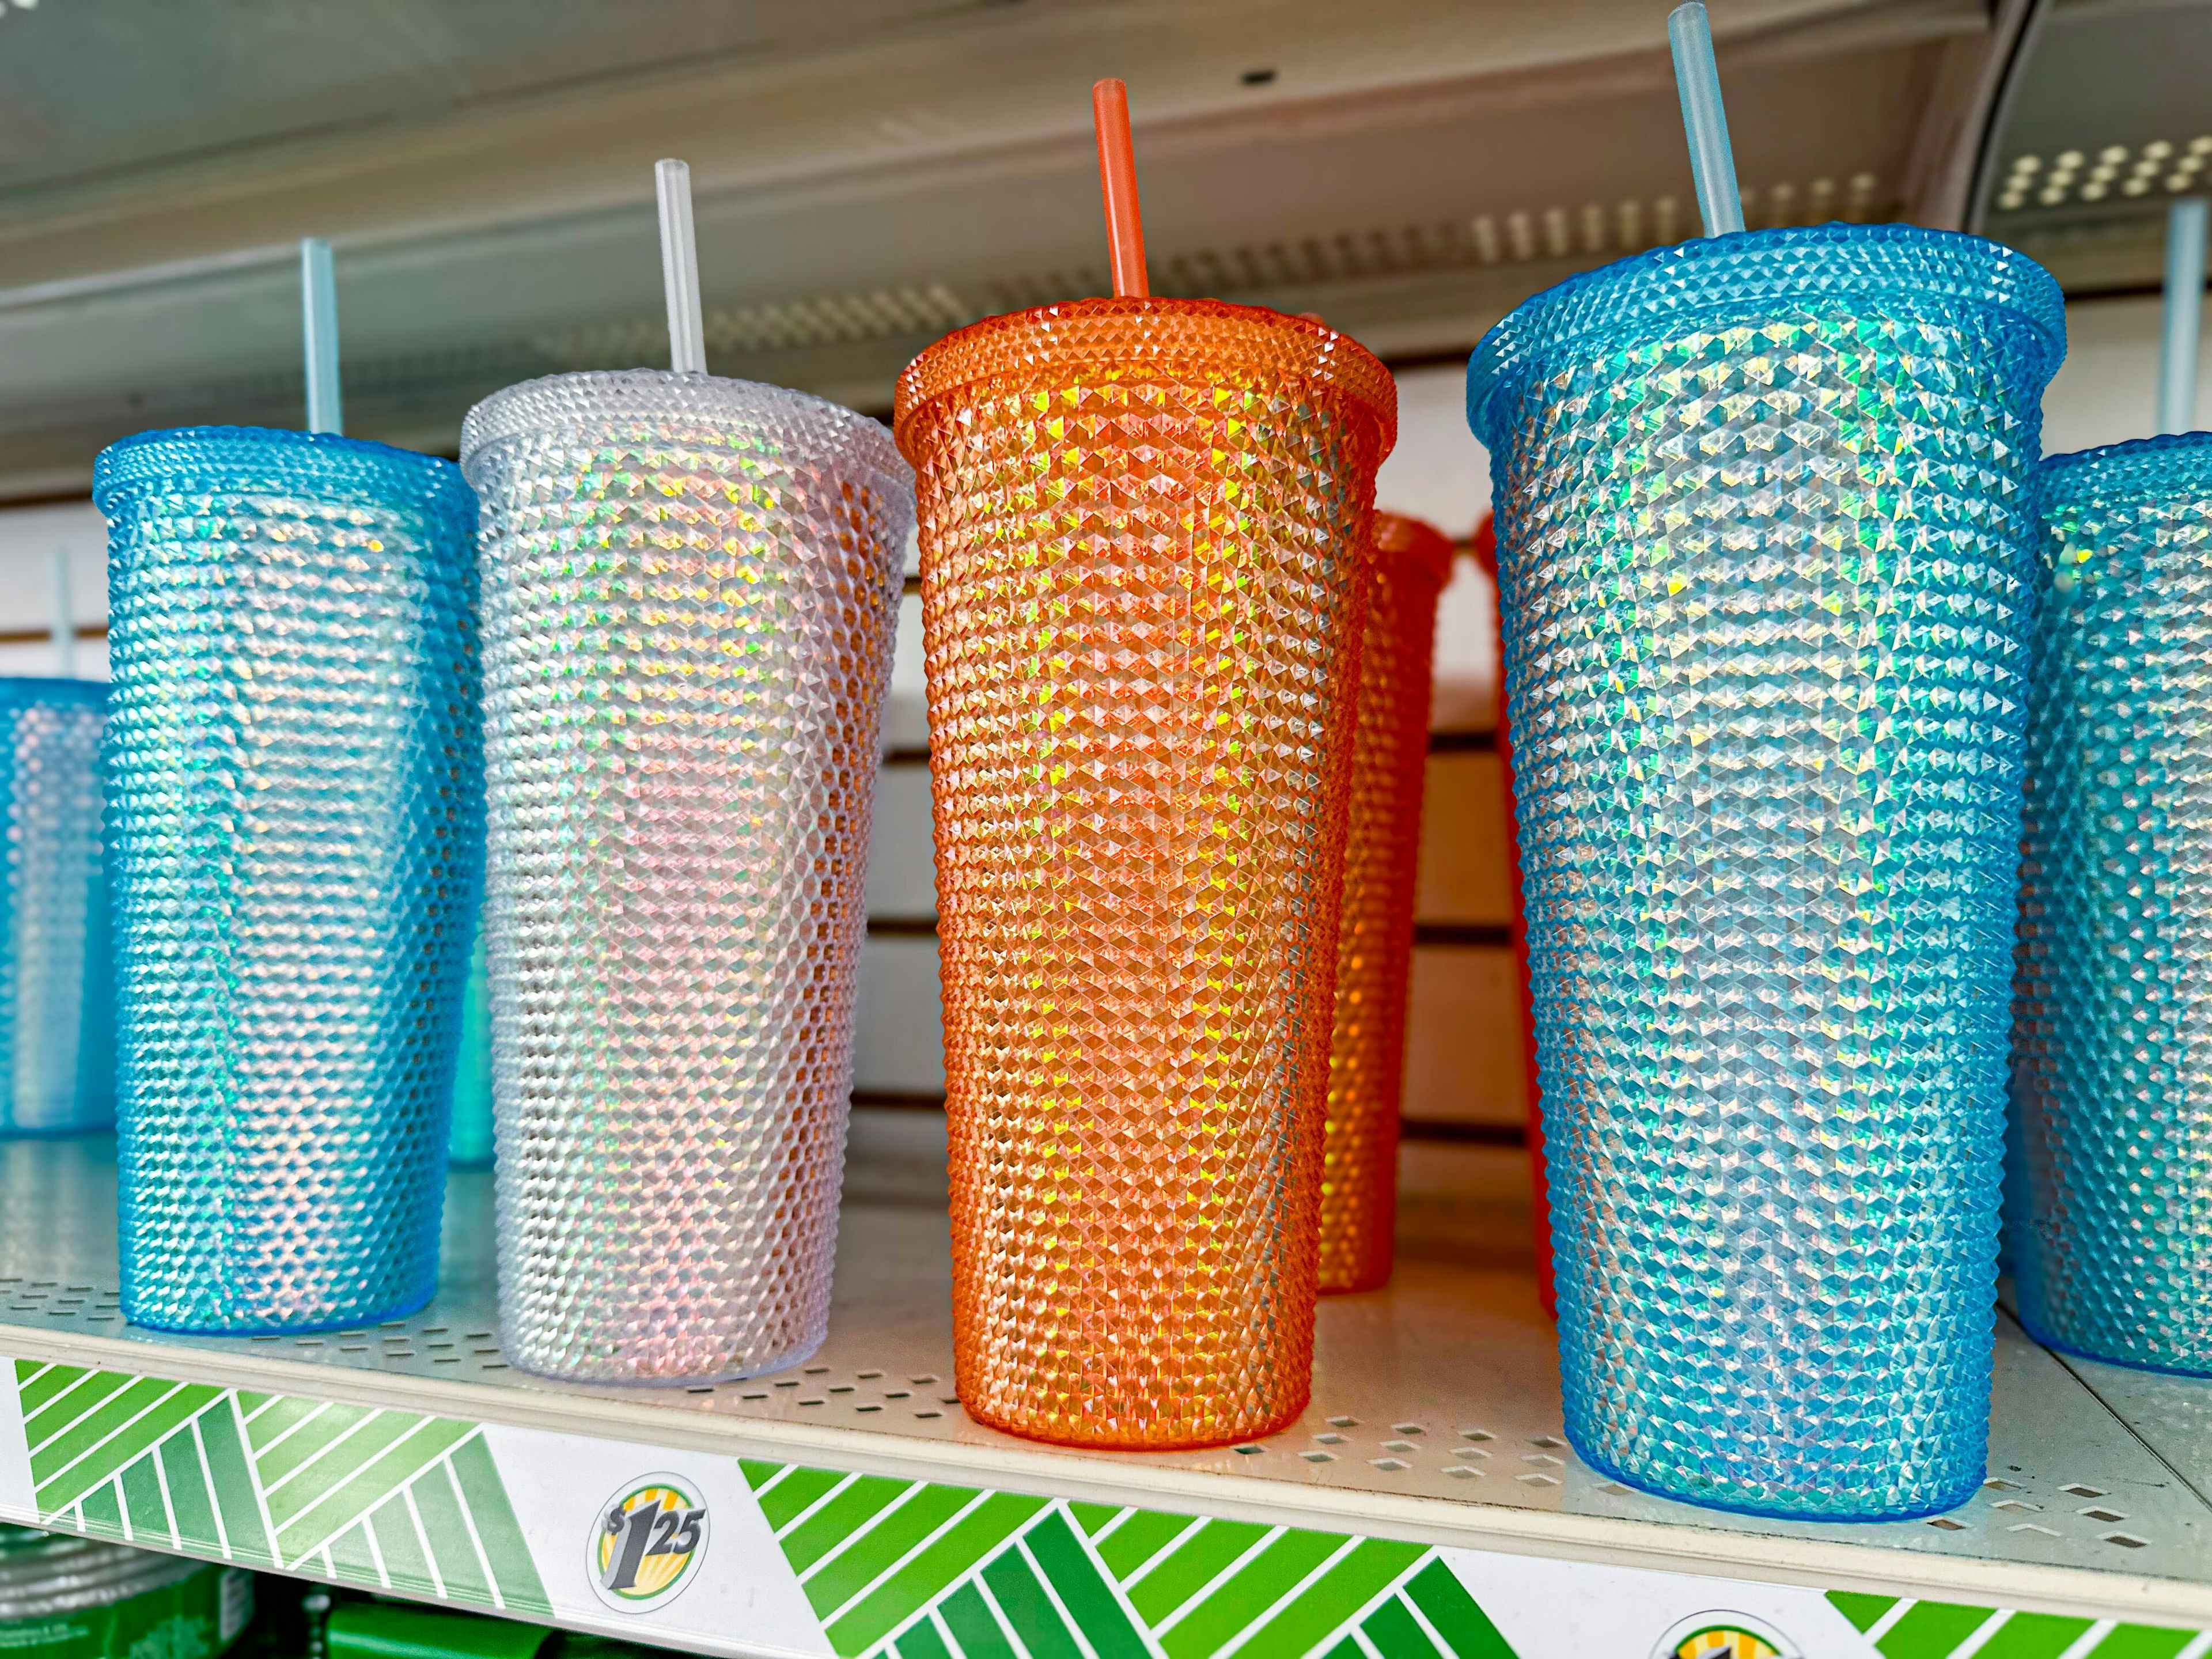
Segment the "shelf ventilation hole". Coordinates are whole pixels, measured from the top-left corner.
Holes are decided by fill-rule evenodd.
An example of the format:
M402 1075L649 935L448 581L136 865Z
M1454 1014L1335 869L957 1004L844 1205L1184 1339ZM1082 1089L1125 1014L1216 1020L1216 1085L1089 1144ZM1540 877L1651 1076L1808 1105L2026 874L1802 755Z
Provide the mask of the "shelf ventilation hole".
M1534 1437L1530 1443L1540 1449L1550 1450L1556 1450L1563 1448L1565 1443L1562 1439L1553 1436L1546 1435Z
M1340 1429L1352 1428L1358 1425L1358 1419L1350 1416L1333 1416L1326 1419L1332 1427Z
M1176 297L1260 296L1301 288L1550 260L1593 263L1674 243L1694 228L1694 214L1682 198L1663 194L1651 198L1550 204L1449 221L1419 222L1197 249L1155 251L1151 269L1154 293ZM1841 180L1828 177L1746 186L1741 192L1747 226L1752 228L1889 217L1898 204L1874 174L1862 173ZM966 295L961 320L1111 291L1109 273L1102 264L1025 271L982 284ZM659 321L640 319L631 356L658 349ZM717 313L708 313L709 348L717 346ZM948 290L925 291L957 304Z
M1528 1473L1515 1477L1518 1483L1529 1486L1556 1486L1560 1483L1556 1476L1540 1473Z
M2136 147L2120 143L2106 144L2092 155L2080 149L2064 149L2048 160L2035 153L2018 154L2007 166L1995 200L1999 211L2011 212L2102 202L2109 198L2139 198L2154 193L2180 194L2203 189L2207 167L2212 167L2212 134L2201 134L2179 143L2160 137Z
M1407 1462L1396 1457L1382 1457L1369 1460L1370 1466L1380 1470L1395 1473L1403 1471L1410 1467Z
M1335 1455L1326 1450L1312 1449L1299 1454L1300 1457L1310 1463L1320 1464L1335 1462Z
M1426 1433L1425 1426L1417 1423L1399 1423L1392 1425L1394 1432L1401 1436L1421 1436Z
M2097 1498L2108 1495L2104 1490L2081 1484L2070 1484L2061 1487L2062 1491L2070 1495L2085 1498Z
M1266 1448L1255 1444L1238 1445L1233 1449L1237 1455L1243 1456L1251 1456L1262 1455Z
M2104 1535L2102 1541L2131 1550L2148 1547L2148 1540L2122 1532L2114 1532Z
M2087 1518L2101 1522L2117 1522L2128 1518L2124 1514L2098 1506L2092 1506L2082 1510L2079 1512Z
M2001 1511L2026 1513L2041 1511L2042 1506L2033 1502L2013 1499L2006 1499L1995 1504L1992 1507Z
M1999 1478L1992 1478L1984 1482L1984 1489L2009 1492L2026 1490L2021 1485Z
M1449 1465L1442 1471L1448 1477L1458 1480L1480 1479L1484 1471L1463 1465Z
M1382 1443L1382 1449L1386 1452L1402 1454L1416 1452L1417 1448L1409 1441L1401 1438Z
M1479 1428L1462 1428L1457 1432L1460 1438L1474 1443L1484 1443L1492 1441L1495 1437L1491 1432Z
M1632 1490L1616 1482L1608 1481L1601 1484L1597 1488L1600 1492L1611 1496L1633 1496Z
M2049 1538L2057 1538L2062 1535L2054 1529L2033 1522L2015 1522L2006 1529L2012 1534L2032 1534Z
M1967 1529L1965 1523L1948 1516L1936 1516L1929 1520L1926 1524L1934 1528L1948 1532L1955 1532Z
M1346 1438L1343 1435L1332 1432L1326 1432L1315 1435L1313 1438L1319 1443L1325 1446L1343 1443Z

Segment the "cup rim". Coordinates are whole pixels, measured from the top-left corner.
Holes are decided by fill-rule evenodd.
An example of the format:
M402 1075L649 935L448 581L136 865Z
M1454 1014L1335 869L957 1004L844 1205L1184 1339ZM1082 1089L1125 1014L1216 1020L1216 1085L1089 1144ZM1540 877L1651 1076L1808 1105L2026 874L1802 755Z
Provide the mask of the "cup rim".
M1418 517L1376 508L1372 516L1370 542L1378 564L1388 558L1398 568L1423 577L1439 588L1448 583L1458 546L1433 524Z
M1304 372L1346 392L1375 419L1382 441L1378 460L1394 448L1398 428L1395 380L1379 359L1353 338L1311 318L1215 300L1116 296L1061 301L987 318L947 334L919 354L899 376L895 395L893 430L900 448L912 460L914 422L925 408L979 382L1019 374L1032 377L1040 371L1121 371L1149 367L1166 374L1198 368L1206 359L1200 352L1153 341L1126 352L1108 352L1093 339L1070 340L1064 326L1071 322L1123 317L1136 322L1155 318L1205 319L1219 324L1226 343L1239 338L1302 346Z
M895 485L907 477L910 471L882 422L820 396L776 385L737 378L641 367L630 369L571 371L520 381L494 392L474 405L462 422L459 450L462 471L474 484L478 462L486 451L532 432L560 429L572 422L532 419L530 413L532 398L564 386L639 393L633 407L625 405L619 395L608 398L602 416L658 419L669 411L651 401L650 394L681 390L722 395L732 407L764 404L817 414L830 421L840 440L861 465L874 469Z
M27 701L26 694L35 693L65 701L93 704L107 701L111 682L79 676L36 675L0 675L0 701Z
M187 458L185 465L221 470L247 445L260 445L270 456L297 452L360 469L415 473L426 506L473 512L474 498L454 461L371 441L295 428L274 428L216 424L151 429L121 439L102 449L95 459L92 499L96 508L106 515L111 501L178 467L156 462L155 453L164 449L203 450L204 455ZM250 467L234 465L227 469L238 477L237 489L279 490L293 487L274 477L273 465L266 483L252 478Z
M2066 351L2063 300L2057 281L2040 264L2018 251L1985 238L1911 225L1831 223L1730 233L1652 249L1572 276L1521 303L1486 332L1469 357L1465 404L1469 427L1486 447L1498 447L1496 411L1499 393L1527 376L1535 361L1618 330L1622 315L1640 300L1651 304L1644 315L1656 331L1741 325L1772 315L1778 303L1808 302L1804 309L1847 312L1864 294L1884 291L1910 310L1932 312L1972 304L2008 314L2027 329L2041 348L2032 369L2039 392ZM1911 257L1916 269L1846 268L1802 259L1780 269L1778 256L1825 248ZM1741 264L1743 288L1723 300L1692 293L1681 278L1698 266ZM1948 284L1932 280L1925 264L1931 254L1948 257L1960 279Z
M2150 470L2163 461L2173 463L2177 471L2193 471L2202 468L2203 486L2212 489L2212 431L2192 431L2130 440L2044 458L2041 465L2047 489L2067 484L2089 469Z

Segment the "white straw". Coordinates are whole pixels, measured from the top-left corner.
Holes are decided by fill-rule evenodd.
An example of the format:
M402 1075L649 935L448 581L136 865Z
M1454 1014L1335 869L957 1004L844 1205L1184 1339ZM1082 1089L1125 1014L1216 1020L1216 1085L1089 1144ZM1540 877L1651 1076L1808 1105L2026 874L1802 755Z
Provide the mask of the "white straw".
M337 309L331 251L326 240L309 237L301 242L303 334L307 401L307 428L311 432L339 434L343 432Z
M2159 428L2161 433L2184 433L2195 428L2200 319L2206 270L2208 201L2203 197L2177 200L2170 206L2167 228L2162 344L2159 391Z
M706 363L692 202L688 165L681 160L663 159L655 165L672 368L678 374L705 374Z
M64 679L76 677L76 633L72 599L70 556L66 546L55 546L50 553L54 607L52 635L57 659L57 674Z

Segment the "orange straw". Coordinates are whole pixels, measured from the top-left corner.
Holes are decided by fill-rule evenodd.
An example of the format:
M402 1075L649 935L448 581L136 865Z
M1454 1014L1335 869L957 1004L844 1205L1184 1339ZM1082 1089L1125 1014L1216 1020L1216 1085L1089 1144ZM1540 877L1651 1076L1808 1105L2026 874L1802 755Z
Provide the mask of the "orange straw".
M1125 82L1118 79L1103 79L1094 84L1093 101L1104 210L1109 240L1113 283L1116 298L1150 296Z

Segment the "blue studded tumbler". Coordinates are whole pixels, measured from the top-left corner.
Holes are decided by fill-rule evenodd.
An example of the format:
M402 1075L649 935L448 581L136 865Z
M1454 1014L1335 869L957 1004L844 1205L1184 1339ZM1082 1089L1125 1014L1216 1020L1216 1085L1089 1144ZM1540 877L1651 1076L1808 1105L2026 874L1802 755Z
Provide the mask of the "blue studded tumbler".
M191 428L126 439L98 458L94 499L110 520L111 705L105 744L118 969L118 1128L123 1308L136 1323L187 1331L302 1330L367 1322L412 1312L434 1285L458 1008L481 871L481 758L477 720L473 497L452 463L334 435L235 428Z
M913 501L912 475L881 424L805 393L714 376L641 371L562 374L512 386L471 410L462 431L463 465L483 500L485 744L501 1315L504 1352L527 1370L568 1377L676 1384L746 1375L797 1363L825 1337L851 1079L855 975L865 924L863 884L878 736Z
M485 942L480 927L474 941L459 1007L455 1077L448 1146L449 1164L455 1168L486 1168L494 1158L494 1111L489 975Z
M1550 1176L1567 1433L1591 1466L1663 1494L1754 1513L1859 1520L1929 1513L1963 1501L1984 1477L2024 731L2039 398L2064 348L2059 290L2040 267L1991 242L1908 228L1834 226L1719 236L1630 258L1537 295L1486 336L1470 363L1469 419L1492 453L1522 865Z
M2012 1218L2013 1268L2022 1320L2045 1342L2103 1360L2212 1375L2212 433L2193 433L2053 458L2044 465L2040 595L2029 732L2026 865L2014 1083L2020 1212Z
M102 866L101 799L97 758L107 689L104 684L70 679L0 678L0 1135L68 1134L106 1129L113 1121L113 1042L107 906Z

